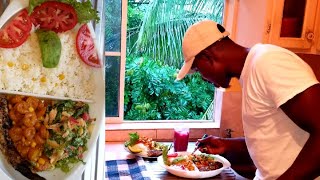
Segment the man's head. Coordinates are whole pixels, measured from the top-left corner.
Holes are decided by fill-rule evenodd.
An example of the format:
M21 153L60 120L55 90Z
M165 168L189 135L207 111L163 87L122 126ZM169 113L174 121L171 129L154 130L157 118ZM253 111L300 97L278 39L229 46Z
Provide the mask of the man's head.
M220 25L213 21L209 20L203 20L190 26L186 32L184 38L182 42L182 49L185 62L184 63L177 76L177 80L180 80L184 78L190 71L195 58L198 54L209 46L223 38L229 35L229 33Z

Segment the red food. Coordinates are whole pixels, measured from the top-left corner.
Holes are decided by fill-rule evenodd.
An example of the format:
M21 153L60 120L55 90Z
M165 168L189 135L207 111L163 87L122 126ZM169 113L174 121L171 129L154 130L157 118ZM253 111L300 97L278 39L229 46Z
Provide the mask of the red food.
M178 155L178 153L176 152L172 153L166 155L169 157L177 157Z
M31 18L34 25L37 26L39 25L41 29L50 30L51 30L58 33L59 32L64 32L74 28L78 21L76 11L71 5L59 2L53 1L47 1L38 6L34 8L33 12L31 14Z
M78 124L78 121L73 117L71 116L70 115L69 120L71 123L72 124Z
M90 118L89 114L85 112L84 114L83 112L82 118L84 121L88 121Z
M98 55L97 51L95 47L94 41L90 33L90 31L87 25L86 24L81 26L77 34L76 41L76 45L77 51L84 63L85 63L90 66L98 68L101 67L101 62L98 56Z
M25 9L23 10L22 10L0 30L0 47L3 48L14 48L19 46L24 43L27 39L29 37L32 26L31 20L26 9Z

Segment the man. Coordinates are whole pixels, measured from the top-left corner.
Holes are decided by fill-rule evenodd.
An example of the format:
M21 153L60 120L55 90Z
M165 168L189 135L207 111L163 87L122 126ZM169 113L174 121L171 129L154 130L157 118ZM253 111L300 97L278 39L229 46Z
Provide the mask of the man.
M182 43L182 48L185 61L176 79L180 80L190 73L196 71L200 73L203 79L213 84L217 87L228 88L232 77L238 78L242 88L242 116L245 138L227 139L210 136L203 140L198 141L203 143L199 151L216 154L221 154L227 157L242 158L249 154L256 168L255 179L282 179L286 180L297 179L314 179L320 175L320 111L319 107L320 99L320 84L309 65L291 51L277 46L265 44L258 44L250 48L243 47L235 43L228 37L229 33L220 25L210 20L204 20L193 25L187 30Z

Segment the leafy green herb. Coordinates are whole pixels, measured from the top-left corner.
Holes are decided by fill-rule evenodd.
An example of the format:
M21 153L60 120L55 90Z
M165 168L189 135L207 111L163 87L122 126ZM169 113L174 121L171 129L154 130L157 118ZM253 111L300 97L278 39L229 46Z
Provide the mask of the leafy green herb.
M130 145L131 146L135 144L137 144L135 143L139 140L139 136L137 132L133 133L129 133L129 137L130 137L129 141L125 142L125 145L126 147Z
M73 115L74 118L77 118L81 115L86 112L87 114L89 111L89 105L88 104L84 104L84 106L79 107Z
M49 157L53 154L53 149L47 144L45 144L44 147L44 154Z
M79 2L75 0L59 0L62 2L72 5L75 9L77 13L78 18L78 22L81 23L86 23L90 21L91 20L93 20L99 23L100 19L98 15L98 11L92 8L92 5L90 1Z
M48 0L29 0L29 4L28 11L30 15L31 13L35 7Z

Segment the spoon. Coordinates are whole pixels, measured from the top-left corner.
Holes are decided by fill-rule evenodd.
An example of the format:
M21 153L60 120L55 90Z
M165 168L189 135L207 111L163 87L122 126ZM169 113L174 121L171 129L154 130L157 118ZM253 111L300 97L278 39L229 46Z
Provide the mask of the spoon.
M7 21L17 13L21 10L29 6L29 0L10 0L10 2L8 6L6 7L4 11L0 17L0 28L2 28ZM5 7L6 4L7 3L3 3Z

